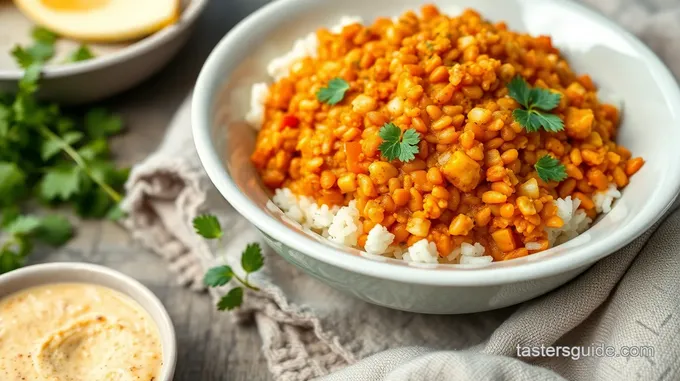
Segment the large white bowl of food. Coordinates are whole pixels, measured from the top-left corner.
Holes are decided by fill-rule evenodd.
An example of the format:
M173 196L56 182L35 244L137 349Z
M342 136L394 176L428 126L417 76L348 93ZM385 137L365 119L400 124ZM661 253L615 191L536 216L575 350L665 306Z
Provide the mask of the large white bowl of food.
M641 42L610 21L581 5L564 1L432 1L335 1L283 0L268 5L240 23L215 48L198 78L193 101L193 128L196 147L208 175L225 198L263 233L269 244L285 258L326 283L371 302L403 310L434 313L464 313L503 307L533 298L567 282L599 260L627 244L655 222L672 203L680 186L680 176L670 164L680 161L679 92L675 80L658 58Z

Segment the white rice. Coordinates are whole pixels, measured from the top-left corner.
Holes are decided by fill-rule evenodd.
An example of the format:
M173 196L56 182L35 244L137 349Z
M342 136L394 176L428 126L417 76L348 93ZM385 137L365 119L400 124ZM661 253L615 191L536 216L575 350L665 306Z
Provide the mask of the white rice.
M392 243L395 237L394 234L390 233L387 228L379 224L377 224L369 231L364 249L368 252L374 254L384 254Z
M439 258L436 245L432 242L430 242L426 239L422 239L414 244L408 248L408 253L403 256L404 260L412 262L427 263L438 263Z
M264 122L264 117L265 103L269 93L269 86L265 83L257 83L253 85L251 92L250 108L245 117L246 122L256 130L260 130L262 125Z
M592 198L595 205L596 211L598 213L608 213L611 211L611 207L614 200L620 198L622 194L618 190L615 184L611 183L606 191L599 191L594 194Z

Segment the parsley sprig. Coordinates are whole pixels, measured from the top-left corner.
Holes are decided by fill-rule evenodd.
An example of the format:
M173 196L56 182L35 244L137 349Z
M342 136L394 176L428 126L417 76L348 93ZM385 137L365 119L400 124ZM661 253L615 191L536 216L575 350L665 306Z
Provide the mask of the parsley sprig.
M42 66L42 61L35 61L26 68L15 95L0 95L0 211L2 218L0 225L0 274L22 266L36 242L57 246L65 243L73 235L73 227L67 218L57 215L50 215L42 217L21 213L37 200L51 206L72 205L79 216L94 218L121 218L121 212L117 205L122 198L120 193L130 170L116 168L110 157L107 138L121 131L122 123L120 118L101 108L90 109L85 116L63 112L58 105L41 103L36 98Z
M562 95L549 91L551 90L536 87L532 88L529 85L522 77L516 75L507 86L510 96L518 102L524 109L518 108L513 111L513 118L524 127L527 132L537 132L542 126L546 131L553 132L557 132L564 129L563 121L557 115L548 113L558 106Z
M247 245L241 256L241 266L246 273L245 277L240 277L230 266L226 265L214 267L208 270L204 277L204 284L209 287L219 287L224 286L232 280L235 280L243 286L234 287L218 301L217 307L220 311L227 310L231 310L238 307L242 304L244 291L243 287L256 291L260 289L249 282L249 275L263 268L264 260L259 243L252 243ZM202 215L194 218L193 223L194 228L197 234L207 239L221 239L224 235L220 224L217 218L213 215Z
M60 36L42 27L35 27L32 31L33 44L27 47L23 47L19 45L15 45L11 53L20 67L25 69L29 68L32 64L45 63L49 61L55 54L55 45ZM63 63L71 63L83 61L89 59L94 58L94 55L86 44L81 44Z
M401 129L392 123L387 123L379 130L379 135L383 140L379 148L383 156L390 161L397 159L402 162L408 162L414 159L419 150L420 135L413 129L408 129L402 133Z
M534 167L536 170L538 175L542 180L546 182L553 181L562 181L567 178L566 168L559 160L549 155L545 155L538 159Z
M349 90L350 86L344 79L336 77L330 80L327 86L318 90L316 94L317 99L321 102L326 103L330 105L334 105L338 103L344 99L345 93Z

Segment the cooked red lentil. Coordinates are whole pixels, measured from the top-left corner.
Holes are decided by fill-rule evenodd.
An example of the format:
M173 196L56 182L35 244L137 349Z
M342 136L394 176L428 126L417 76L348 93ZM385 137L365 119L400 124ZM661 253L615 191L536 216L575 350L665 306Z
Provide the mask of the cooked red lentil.
M292 66L291 74L272 84L265 108L265 118L252 158L265 184L271 188L289 187L294 193L315 198L319 204L344 205L355 199L364 228L358 246L363 247L368 233L377 223L385 226L395 237L393 244L411 245L424 238L435 243L440 256L445 256L464 242L480 242L495 260L512 259L549 248L546 228L560 228L563 224L553 200L569 196L580 200L580 207L593 219L597 213L592 198L594 192L606 190L611 183L622 189L645 162L614 141L620 117L616 107L598 102L595 85L589 76L575 74L548 36L533 36L508 30L504 22L490 23L471 9L454 18L442 14L433 5L425 5L419 15L407 11L396 21L386 18L377 19L372 26L347 25L337 35L325 29L318 30L318 57L302 59ZM528 132L511 115L521 105L508 95L507 84L518 74L532 86L561 94L560 102L552 112L564 122L564 130L557 132ZM380 127L390 122L403 130L414 129L421 137L414 161L388 161L380 152ZM568 177L562 181L542 181L533 165L546 154L560 160ZM316 93L337 76L350 84L342 102L332 105L318 101ZM525 248L525 243L540 243L541 249L529 251Z

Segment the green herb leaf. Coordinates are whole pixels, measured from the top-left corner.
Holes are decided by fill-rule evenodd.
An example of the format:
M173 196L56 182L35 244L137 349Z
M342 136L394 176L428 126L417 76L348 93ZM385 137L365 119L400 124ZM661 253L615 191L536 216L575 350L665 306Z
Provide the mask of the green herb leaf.
M24 69L30 66L34 61L34 59L32 55L22 47L18 45L15 45L11 52L11 56L12 55L19 66Z
M193 226L197 234L198 234L207 239L216 239L222 237L223 233L222 229L216 216L207 214L198 216L193 219Z
M40 218L33 216L27 215L19 216L12 221L5 229L9 234L16 235L28 235L32 233L36 230L41 226L41 222Z
M526 132L537 132L542 127L549 132L557 132L564 129L564 125L562 120L557 115L547 113L559 105L561 94L552 92L548 89L538 88L530 88L529 84L520 76L516 76L510 82L507 87L510 96L525 108L513 110L513 116L516 121L525 128Z
M420 135L413 129L408 129L402 133L401 129L392 123L387 123L379 130L379 135L383 140L379 148L383 156L390 161L397 159L402 162L407 162L413 160L419 151Z
M118 221L125 217L126 213L124 212L120 206L120 204L116 204L107 212L106 217L109 220L114 221Z
M78 154L82 157L87 161L92 161L96 159L100 159L108 157L110 153L108 142L103 138L98 138L88 143L83 146L78 150Z
M123 125L120 117L103 108L95 108L89 111L88 111L85 117L85 128L89 137L96 139L97 138L104 138L119 133L122 129Z
M39 186L41 196L47 201L58 200L67 200L79 192L81 183L81 169L76 166L72 166L68 167L56 167L47 171Z
M223 286L231 280L233 276L233 272L231 267L225 265L211 268L207 271L204 277L204 284L209 287L218 287Z
M41 73L42 69L42 65L39 61L35 63L33 63L26 68L24 74L22 78L19 82L19 90L25 94L32 94L37 91L38 83ZM35 104L34 100L31 101Z
M94 55L86 44L81 44L78 49L74 51L66 61L72 63L79 62L91 59L95 57Z
M237 287L232 289L225 295L220 299L217 305L218 310L222 311L227 310L232 310L242 305L243 299L243 288Z
M22 190L25 184L25 180L26 178L24 172L18 167L16 163L10 162L0 162L0 205L12 202Z
M0 222L0 227L6 228L7 226L17 218L18 218L21 213L20 208L16 205L10 205L2 209L2 216Z
M32 29L32 36L35 41L44 43L49 44L54 44L59 36L55 33L43 27L38 26Z
M549 155L545 155L538 160L534 166L536 170L538 175L542 180L546 182L553 181L561 181L567 178L566 169L564 165L557 159Z
M44 217L40 220L40 224L35 233L36 238L43 242L52 246L61 246L73 237L73 227L70 221L65 217L58 215L49 215Z
M64 143L71 145L76 143L81 140L84 136L81 132L75 131L65 133L60 140L48 140L44 141L41 150L41 156L44 161L47 161L62 150L64 147Z
M242 255L241 260L241 264L243 269L246 273L250 273L254 272L258 270L262 267L264 263L264 259L260 245L257 243L248 244Z
M330 105L334 105L342 101L344 97L347 90L349 90L350 86L346 81L341 78L336 77L330 80L326 88L321 88L316 94L317 99L321 102L326 103Z
M559 105L561 99L561 95L559 93L555 93L547 89L546 89L536 87L531 89L530 96L530 106L544 111L550 111Z
M514 99L521 105L526 108L528 108L530 104L530 99L531 89L527 82L520 76L514 76L507 86L508 90L510 96Z
M6 273L14 270L19 268L23 266L25 262L25 257L18 252L9 248L0 248L0 274Z
M33 59L33 62L45 62L54 56L55 52L55 48L53 43L37 42L25 50L28 52Z

